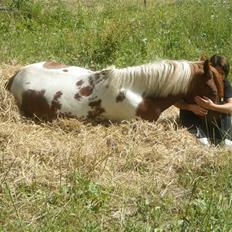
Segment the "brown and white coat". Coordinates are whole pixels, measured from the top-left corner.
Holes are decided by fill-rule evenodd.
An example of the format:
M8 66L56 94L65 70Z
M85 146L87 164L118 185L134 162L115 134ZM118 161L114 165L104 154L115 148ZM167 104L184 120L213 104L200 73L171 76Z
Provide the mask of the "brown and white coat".
M181 98L185 98L189 101L193 100L195 96L208 96L215 102L220 91L221 76L219 72L211 67L208 61L202 62L179 61L169 60L163 60L158 62L120 69L113 68L94 72L83 68L72 66L67 66L51 62L43 62L27 65L17 72L8 82L6 87L15 97L19 107L25 116L50 120L60 115L75 117L79 119L92 119L123 120L127 120L138 116L148 120L157 120L159 116L162 112Z

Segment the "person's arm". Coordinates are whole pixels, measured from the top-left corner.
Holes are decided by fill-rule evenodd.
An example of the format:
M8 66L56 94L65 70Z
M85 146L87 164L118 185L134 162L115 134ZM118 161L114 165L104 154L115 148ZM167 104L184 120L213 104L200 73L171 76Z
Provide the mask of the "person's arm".
M232 98L228 98L224 104L217 104L211 101L209 98L205 97L204 98L197 96L196 98L195 96L195 101L199 106L204 108L210 110L223 113L231 113L232 115Z
M191 111L192 112L197 115L202 116L206 116L208 112L208 110L196 104L190 104L184 101L185 100L181 100L177 102L173 105L180 109L185 110Z

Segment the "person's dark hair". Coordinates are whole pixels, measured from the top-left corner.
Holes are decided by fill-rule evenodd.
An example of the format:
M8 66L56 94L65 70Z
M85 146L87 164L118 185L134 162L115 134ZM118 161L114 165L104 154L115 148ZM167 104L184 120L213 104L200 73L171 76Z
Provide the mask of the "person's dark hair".
M213 55L210 59L211 65L216 68L218 68L218 66L223 73L226 79L229 73L230 67L227 57L226 59L226 57L215 54L216 55Z

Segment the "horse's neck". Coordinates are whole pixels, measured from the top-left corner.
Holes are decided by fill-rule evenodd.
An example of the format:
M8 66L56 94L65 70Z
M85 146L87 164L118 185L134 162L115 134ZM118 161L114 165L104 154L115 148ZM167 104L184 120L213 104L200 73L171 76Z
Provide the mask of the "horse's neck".
M118 89L124 88L125 89L130 89L136 92L142 93L147 96L165 97L171 95L177 95L181 93L186 93L188 90L189 84L191 80L191 70L190 66L188 62L166 61L161 62L132 67L120 69L115 69L111 71L110 78L110 84L113 88Z
M159 118L160 114L172 105L176 103L178 100L182 98L182 96L178 95L180 96L170 96L163 98L156 97L158 98L150 97L144 97L143 101L138 105L137 111L137 115L144 119L151 121L155 121Z

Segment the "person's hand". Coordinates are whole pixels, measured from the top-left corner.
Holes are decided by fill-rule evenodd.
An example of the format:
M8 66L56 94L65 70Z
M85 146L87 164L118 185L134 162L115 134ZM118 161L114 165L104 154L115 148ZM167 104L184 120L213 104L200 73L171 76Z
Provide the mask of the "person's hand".
M206 116L208 112L208 110L196 104L192 104L189 109L195 114L199 116Z
M194 99L197 105L203 108L208 110L212 110L214 108L214 104L212 100L206 97L202 97L204 98L197 96L194 98Z

